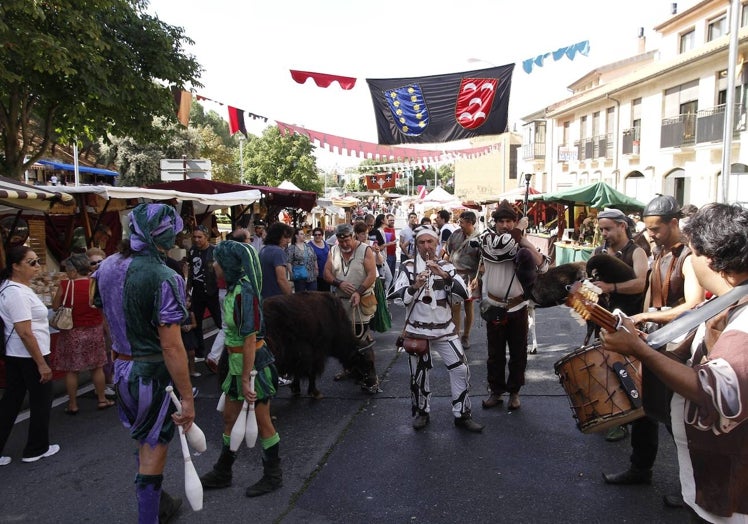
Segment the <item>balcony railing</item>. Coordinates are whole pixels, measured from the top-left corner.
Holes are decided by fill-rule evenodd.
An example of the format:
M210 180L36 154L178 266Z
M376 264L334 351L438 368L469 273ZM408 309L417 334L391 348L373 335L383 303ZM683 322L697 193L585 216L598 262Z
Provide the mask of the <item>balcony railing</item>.
M724 135L724 120L726 104L709 109L701 110L697 112L696 135L696 143L721 142ZM734 139L739 135L739 126L743 117L743 110L741 104L736 104L732 129Z
M661 127L661 141L660 148L691 146L696 142L696 113L686 113L676 117L663 119Z
M594 159L594 146L593 139L588 138L580 140L574 142L574 145L577 149L577 159L581 161L582 160Z
M546 142L534 142L536 143L523 144L522 148L523 156L523 160L538 160L545 159L546 155Z
M621 153L625 155L639 155L640 133L640 127L634 127L624 131L622 136Z
M611 133L604 135L599 135L593 138L593 158L601 158L612 159L614 151L613 150L614 146Z

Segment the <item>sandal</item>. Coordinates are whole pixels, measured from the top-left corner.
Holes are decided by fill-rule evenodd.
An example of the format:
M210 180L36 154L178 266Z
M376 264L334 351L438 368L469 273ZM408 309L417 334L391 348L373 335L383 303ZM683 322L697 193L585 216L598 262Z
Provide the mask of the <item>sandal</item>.
M75 410L68 408L67 407L64 411L65 414L68 415L73 416L78 414L79 413L79 409L75 409Z
M97 405L97 409L102 410L107 409L114 406L116 403L108 399L104 401L99 401Z

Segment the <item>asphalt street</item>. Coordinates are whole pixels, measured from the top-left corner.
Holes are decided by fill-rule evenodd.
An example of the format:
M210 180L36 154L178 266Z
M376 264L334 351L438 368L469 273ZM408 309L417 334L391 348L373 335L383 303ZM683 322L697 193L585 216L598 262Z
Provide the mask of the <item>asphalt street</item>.
M554 372L554 362L578 347L586 331L573 320L565 306L537 311L539 352L529 356L526 385L521 392L522 408L509 413L504 406L483 411L479 401L486 397L485 363L486 353L485 328L477 318L469 351L474 418L487 426L482 434L470 434L454 427L451 416L447 371L437 362L431 375L433 398L430 426L417 434L411 427L407 355L395 351L394 341L402 327L404 308L392 305L393 330L377 335L376 356L382 391L372 397L351 382L331 380L341 366L332 360L318 384L324 399L293 398L285 386L271 405L280 437L284 486L274 493L254 499L245 498L244 489L261 477L260 449L242 449L234 467L234 484L228 489L206 492L203 511L193 512L185 500L177 521L186 523L241 522L272 523L369 523L540 522L671 523L688 521L686 510L664 508L661 497L678 490L676 453L670 436L661 428L660 449L651 486L608 486L600 474L628 467L629 440L609 444L601 434L583 434L576 428L567 399ZM120 424L115 410L98 411L92 393L84 394L78 416L65 416L63 398L52 412L52 442L62 445L59 454L28 465L19 461L29 421L19 421L3 454L13 457L11 465L0 468L0 522L69 523L93 522L130 523L137 521L133 482L136 469L133 444ZM204 375L193 380L201 391L196 401L197 421L208 437L208 452L192 458L200 474L208 471L218 456L221 420L215 408L219 396L217 380L200 365ZM183 463L177 438L171 445L163 486L173 495L184 496Z

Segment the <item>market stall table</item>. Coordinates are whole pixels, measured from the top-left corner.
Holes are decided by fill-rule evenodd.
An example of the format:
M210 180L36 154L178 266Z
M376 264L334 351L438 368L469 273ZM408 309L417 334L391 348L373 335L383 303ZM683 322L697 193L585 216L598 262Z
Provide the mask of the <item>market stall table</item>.
M555 242L555 262L556 266L572 262L587 261L591 257L595 247L563 242Z

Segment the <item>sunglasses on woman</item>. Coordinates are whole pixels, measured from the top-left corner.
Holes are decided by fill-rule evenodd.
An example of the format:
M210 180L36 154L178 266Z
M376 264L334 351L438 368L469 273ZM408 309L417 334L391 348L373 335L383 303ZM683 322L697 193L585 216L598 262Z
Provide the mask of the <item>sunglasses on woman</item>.
M35 267L40 264L40 259L38 258L34 259L31 259L25 260L30 266Z

